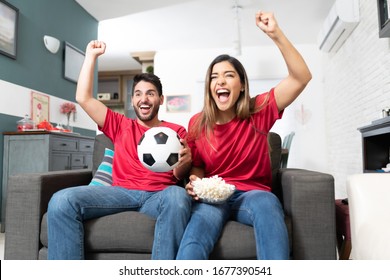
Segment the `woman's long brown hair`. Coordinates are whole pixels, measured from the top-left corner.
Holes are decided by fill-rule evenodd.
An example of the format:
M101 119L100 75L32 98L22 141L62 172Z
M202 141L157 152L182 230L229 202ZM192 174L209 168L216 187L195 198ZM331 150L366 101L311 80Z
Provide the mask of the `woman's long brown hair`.
M249 81L245 69L239 60L226 54L224 54L215 58L211 63L207 70L205 83L204 104L203 110L190 128L188 136L188 140L195 140L204 132L207 139L210 140L210 137L213 133L213 129L216 123L218 108L211 94L210 86L212 70L215 64L226 61L232 65L239 75L240 81L244 88L239 97L235 105L236 117L242 120L249 119L253 113L260 111L268 102L268 98L267 97L260 106L256 106L255 98L251 98L249 92Z

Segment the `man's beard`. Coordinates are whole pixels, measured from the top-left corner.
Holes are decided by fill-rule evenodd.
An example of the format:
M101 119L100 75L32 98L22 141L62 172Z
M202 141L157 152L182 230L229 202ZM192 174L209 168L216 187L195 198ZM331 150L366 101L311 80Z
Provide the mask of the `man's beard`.
M157 116L157 115L159 111L159 106L153 108L150 114L146 116L140 114L139 109L138 107L133 105L133 108L136 115L139 120L146 122L146 121L150 121Z

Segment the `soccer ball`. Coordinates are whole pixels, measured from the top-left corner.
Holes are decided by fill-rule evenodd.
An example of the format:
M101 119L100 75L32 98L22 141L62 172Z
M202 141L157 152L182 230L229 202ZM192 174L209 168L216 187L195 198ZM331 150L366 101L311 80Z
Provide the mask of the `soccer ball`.
M137 148L138 156L142 164L148 169L154 172L166 172L171 170L175 168L179 161L179 151L183 148L179 137L175 131L167 127L153 127L146 131L139 141Z

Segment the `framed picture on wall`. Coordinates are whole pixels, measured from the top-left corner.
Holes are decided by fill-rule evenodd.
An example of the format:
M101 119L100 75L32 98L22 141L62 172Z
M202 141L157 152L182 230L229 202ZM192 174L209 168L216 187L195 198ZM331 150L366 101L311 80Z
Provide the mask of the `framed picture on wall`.
M37 124L45 120L49 122L49 96L36 92L32 91L31 94L31 119Z
M5 1L0 0L0 53L9 57L16 60L17 44L17 38L18 20L19 10L15 7Z
M379 29L379 38L383 38L390 37L390 0L377 0L378 15Z
M166 106L167 112L190 112L191 107L190 106L190 95L174 95L170 96L166 96Z
M75 82L77 83L82 65L86 54L74 46L67 42L65 42L64 59L64 78L70 81Z

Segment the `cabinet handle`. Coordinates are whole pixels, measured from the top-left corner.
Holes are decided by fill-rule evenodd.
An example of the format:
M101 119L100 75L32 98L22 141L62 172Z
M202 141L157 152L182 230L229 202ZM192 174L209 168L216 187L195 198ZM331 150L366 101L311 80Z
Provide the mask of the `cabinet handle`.
M87 148L91 148L91 146L89 145L84 146Z
M61 146L67 146L67 144L66 143L62 143Z
M80 162L82 160L78 159L75 159L76 162Z

